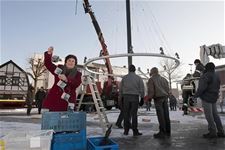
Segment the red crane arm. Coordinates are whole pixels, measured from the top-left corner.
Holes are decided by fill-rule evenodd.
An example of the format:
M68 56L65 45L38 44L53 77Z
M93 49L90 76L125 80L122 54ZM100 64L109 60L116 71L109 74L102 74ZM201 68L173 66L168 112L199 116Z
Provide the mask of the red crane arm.
M90 16L96 32L102 48L100 55L103 56L108 56L109 54L108 50L107 49L107 44L106 46L105 41L103 35L103 34L97 21L95 17L94 13L91 8L91 5L90 5L88 0L83 0L83 6L86 14L87 12ZM113 74L113 72L110 60L109 58L105 58L105 63L107 70L109 74ZM111 77L109 77L109 80L113 78Z

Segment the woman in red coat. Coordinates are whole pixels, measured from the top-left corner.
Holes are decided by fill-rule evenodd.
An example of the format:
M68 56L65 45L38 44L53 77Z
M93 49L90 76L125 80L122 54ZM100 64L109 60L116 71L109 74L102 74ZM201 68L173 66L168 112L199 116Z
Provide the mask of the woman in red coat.
M69 107L69 109L71 109L75 110L76 100L76 89L81 83L81 73L77 70L76 66L77 64L77 60L76 56L72 55L68 55L65 59L65 64L56 66L52 62L53 47L49 47L48 49L49 50L44 53L44 63L46 67L54 76L54 83L53 87L49 90L48 94L45 99L43 103L43 108L49 109L49 111L67 111Z

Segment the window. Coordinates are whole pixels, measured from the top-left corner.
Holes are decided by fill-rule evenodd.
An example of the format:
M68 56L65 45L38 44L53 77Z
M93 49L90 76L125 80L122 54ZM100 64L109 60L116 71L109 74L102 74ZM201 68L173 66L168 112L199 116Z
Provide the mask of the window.
M5 85L6 81L6 76L0 76L0 85Z
M20 77L12 77L12 85L17 86L19 85L19 81Z

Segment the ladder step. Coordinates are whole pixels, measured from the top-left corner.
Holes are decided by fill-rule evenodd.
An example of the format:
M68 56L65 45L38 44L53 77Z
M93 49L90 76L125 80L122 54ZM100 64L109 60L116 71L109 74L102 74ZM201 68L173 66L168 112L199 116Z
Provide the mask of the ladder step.
M101 117L101 118L105 118L103 119L107 118L107 116L102 114Z
M81 95L86 93L86 92L82 90L79 94L81 94Z
M105 122L104 125L107 126L109 125L109 122Z
M99 117L98 115L98 118L103 120L103 121L107 122L106 118L108 117L101 117L103 116Z
M89 105L93 104L92 105L96 103L93 102L82 102L81 104L88 105L91 104Z

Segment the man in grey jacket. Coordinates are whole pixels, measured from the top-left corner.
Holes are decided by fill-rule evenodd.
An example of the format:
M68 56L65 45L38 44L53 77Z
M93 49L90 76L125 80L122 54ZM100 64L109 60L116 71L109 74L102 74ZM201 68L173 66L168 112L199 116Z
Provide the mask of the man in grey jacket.
M205 67L205 71L203 75L200 77L199 82L199 86L195 95L194 98L200 97L202 101L202 105L204 109L205 116L208 123L208 127L209 133L203 135L204 138L216 138L217 136L220 137L225 137L225 136L222 124L219 116L217 110L216 102L219 96L220 82L220 80L218 76L215 72L215 65L212 63L207 63Z
M159 75L158 70L156 67L153 67L150 72L150 79L149 79L147 84L148 90L148 94L149 100L154 99L154 102L158 119L159 125L159 131L158 133L153 135L155 139L156 138L163 138L170 137L171 133L171 129L169 113L168 105L169 89L168 81L166 79Z
M123 97L123 101L124 121L124 135L128 135L130 127L133 131L133 136L138 136L143 134L138 131L138 125L137 114L139 102L139 97L141 97L141 101L143 106L144 88L143 80L139 76L135 74L136 69L134 65L130 65L129 68L129 73L122 78L119 89L119 96L120 106L121 104L122 106L121 101ZM132 123L130 123L130 120L132 120Z

